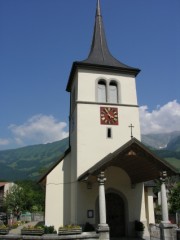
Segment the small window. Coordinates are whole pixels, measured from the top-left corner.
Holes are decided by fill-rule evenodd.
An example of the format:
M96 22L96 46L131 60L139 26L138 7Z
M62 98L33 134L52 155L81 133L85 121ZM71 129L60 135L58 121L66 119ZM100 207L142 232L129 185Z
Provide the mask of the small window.
M112 138L112 129L111 128L107 128L107 138Z
M106 84L104 80L100 80L98 83L98 102L106 102L107 97L106 96Z
M111 83L110 81L109 88L109 102L112 103L118 103L118 92L117 83L113 81Z

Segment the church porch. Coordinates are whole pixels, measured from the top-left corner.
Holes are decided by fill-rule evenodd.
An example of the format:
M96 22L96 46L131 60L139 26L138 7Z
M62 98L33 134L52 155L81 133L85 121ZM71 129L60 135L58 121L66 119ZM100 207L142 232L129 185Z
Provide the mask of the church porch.
M104 194L103 199L105 199L105 205L103 202L102 206L107 205L102 212L101 205L101 201L99 201L99 216L98 223L101 225L108 223L110 227L110 234L111 238L116 236L119 240L123 236L130 238L135 236L134 225L134 220L139 220L143 222L145 226L144 236L145 240L150 238L149 231L149 223L154 223L153 221L154 210L152 210L152 206L150 198L152 198L152 194L149 194L149 198L146 202L147 195L144 191L144 182L159 178L161 173L165 171L170 175L176 174L176 171L169 166L151 152L140 142L134 138L114 152L108 155L78 178L80 182L85 182L92 186L95 182L99 181L100 175L104 175L104 180L99 183L100 189L104 184ZM124 213L120 217L124 215L123 222L116 224L116 220L111 221L113 216L111 210L110 219L107 207L109 205L107 198L108 193L120 195L124 203L123 209ZM112 229L116 229L116 234L112 233ZM125 232L120 231L121 225ZM115 207L115 202L110 205ZM117 216L118 210L114 209ZM102 194L103 191L99 191L99 195ZM127 177L120 179L123 175ZM101 214L103 220L101 222Z

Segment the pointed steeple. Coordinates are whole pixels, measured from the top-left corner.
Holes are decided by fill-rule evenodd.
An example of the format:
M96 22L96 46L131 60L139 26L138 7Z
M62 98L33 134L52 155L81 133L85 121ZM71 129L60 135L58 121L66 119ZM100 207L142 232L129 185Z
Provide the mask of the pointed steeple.
M78 68L90 69L107 71L112 72L116 72L136 76L140 71L139 69L128 66L122 63L112 56L108 48L106 37L104 29L103 20L101 15L100 0L97 0L97 4L96 11L95 19L94 32L90 51L89 55L87 59L83 61L75 61L73 64L69 78L69 79L66 90L70 91L74 76Z
M93 38L91 46L91 49L88 57L86 60L82 61L84 63L95 64L107 66L118 67L124 68L129 69L127 68L134 69L122 63L113 57L110 52L107 44L106 37L104 29L103 20L101 14L100 4L100 0L97 0L96 14L95 18L95 22Z

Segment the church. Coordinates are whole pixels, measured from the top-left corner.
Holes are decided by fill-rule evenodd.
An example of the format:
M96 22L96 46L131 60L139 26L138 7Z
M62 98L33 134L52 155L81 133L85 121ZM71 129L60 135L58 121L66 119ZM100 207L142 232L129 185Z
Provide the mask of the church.
M121 62L112 56L109 50L106 38L100 6L100 0L97 0L93 38L89 55L86 60L73 62L68 81L66 91L70 93L69 140L69 148L57 162L41 177L40 182L44 184L46 190L45 221L45 225L54 225L56 229L67 224L76 224L84 226L87 222L94 226L99 231L109 231L111 237L134 236L134 223L137 219L145 224L145 237L148 236L148 225L155 222L153 200L153 194L151 180L158 179L161 172L166 171L169 176L175 174L175 169L160 159L141 143L141 138L139 116L139 111L136 90L136 76L140 73L139 69L127 65Z

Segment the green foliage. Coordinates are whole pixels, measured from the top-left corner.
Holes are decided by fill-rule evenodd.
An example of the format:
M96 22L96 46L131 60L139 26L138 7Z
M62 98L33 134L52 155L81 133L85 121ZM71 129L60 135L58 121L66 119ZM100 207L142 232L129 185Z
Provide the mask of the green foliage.
M180 179L180 178L177 174L176 176L167 177L165 181L166 187L168 191L169 194L171 194L171 192L179 181ZM156 185L153 190L155 194L156 193L157 193L161 191L161 181L162 180L159 179L155 180Z
M69 224L68 225L62 226L59 227L59 230L63 230L61 229L68 230L75 229L79 229L83 228L79 225Z
M58 232L54 229L54 226L43 226L44 230L44 233L47 234L54 234Z
M154 150L155 153L159 156L163 158L172 158L179 159L180 161L180 152L176 151L178 152L166 150Z
M90 232L95 231L95 229L93 225L88 222L87 221L84 227L84 230L82 231L86 232Z
M155 154L160 157L160 158L166 162L167 162L174 167L180 172L180 152L175 152L164 150L154 150Z
M3 224L1 226L0 224L0 229L5 230L5 229L9 229L9 227Z
M144 225L141 221L135 220L135 231L144 231L145 226Z
M19 216L19 213L25 211L29 211L33 212L33 210L42 211L44 211L45 197L43 189L38 185L34 182L30 181L21 181L23 182L19 182L11 188L4 199L4 205L7 211L11 211L15 216Z
M171 212L175 213L177 210L180 210L180 182L178 182L172 190L170 194L169 199L170 208Z
M40 230L44 228L42 226L38 226L34 225L36 226L32 225L29 225L25 226L21 229L26 230L38 230L36 229Z
M178 136L176 137L169 142L167 146L167 149L170 149L172 151L180 151L180 136Z
M15 181L19 180L28 179L36 180L45 170L49 168L49 166L58 160L68 147L69 140L68 141L68 138L52 143L46 144L42 144L31 146L29 146L17 149L0 151L0 169L4 169L1 172L1 179L5 179L7 181Z
M178 170L179 170L179 174L180 172L180 159L170 158L165 158L165 161L174 167Z
M16 185L14 185L6 195L3 202L4 206L9 212L13 212L15 214L13 215L18 215L19 212L24 209L25 199L24 191L23 190L20 186Z

